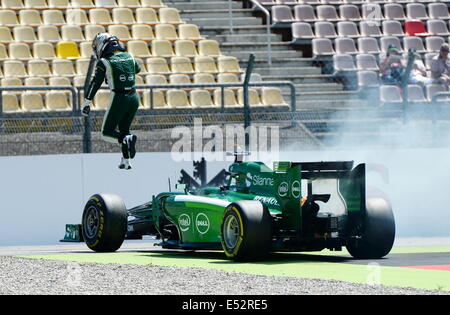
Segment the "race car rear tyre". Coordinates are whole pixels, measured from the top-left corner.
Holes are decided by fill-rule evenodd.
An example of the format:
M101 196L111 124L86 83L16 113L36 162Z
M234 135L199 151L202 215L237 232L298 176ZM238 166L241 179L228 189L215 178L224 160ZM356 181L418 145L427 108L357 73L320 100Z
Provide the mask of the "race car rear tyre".
M101 194L96 194L91 197L85 206L82 218L82 231L85 242L90 249L96 252L113 252L119 249L124 241L127 230L127 210L121 198L115 195Z
M360 228L359 233L362 238L349 241L346 247L349 252L354 258L365 259L378 259L387 255L392 248L395 237L395 221L391 207L388 201L382 198L369 198L366 202L366 216Z
M221 241L223 250L228 258L238 261L246 261L259 260L265 257L268 253L271 246L272 222L270 213L267 207L258 201L248 200L235 202L231 204L225 209L221 226Z

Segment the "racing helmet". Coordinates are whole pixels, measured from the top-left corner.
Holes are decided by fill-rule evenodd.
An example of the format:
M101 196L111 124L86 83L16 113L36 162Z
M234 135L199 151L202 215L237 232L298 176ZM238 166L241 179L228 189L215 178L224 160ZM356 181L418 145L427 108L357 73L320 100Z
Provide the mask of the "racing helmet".
M92 46L94 56L98 59L102 58L105 54L105 53L110 52L115 49L121 50L124 51L125 49L120 45L119 40L117 37L112 35L108 33L102 32L104 33L98 33L95 37L93 41Z

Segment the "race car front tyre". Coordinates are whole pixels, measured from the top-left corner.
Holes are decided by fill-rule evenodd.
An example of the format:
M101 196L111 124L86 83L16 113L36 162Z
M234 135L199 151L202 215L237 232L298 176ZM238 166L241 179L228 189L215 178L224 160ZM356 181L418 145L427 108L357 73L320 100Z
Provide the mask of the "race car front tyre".
M90 249L96 252L113 252L119 249L124 241L127 230L127 210L121 198L115 195L101 194L96 194L91 197L85 206L82 218L82 231L85 242Z
M348 242L346 247L349 252L354 258L363 259L378 259L387 255L392 249L395 237L395 221L391 207L388 201L383 198L368 198L366 202L366 215L362 224L358 232L362 238L358 239L353 239Z
M269 252L271 245L272 222L269 210L260 201L247 200L235 202L231 204L225 209L221 226L221 241L223 250L228 258L238 261L246 261L259 260L265 257Z

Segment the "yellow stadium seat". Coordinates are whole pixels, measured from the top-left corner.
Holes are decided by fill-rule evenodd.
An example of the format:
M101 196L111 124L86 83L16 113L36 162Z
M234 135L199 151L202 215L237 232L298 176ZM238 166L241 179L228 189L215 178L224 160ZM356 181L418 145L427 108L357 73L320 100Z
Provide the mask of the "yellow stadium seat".
M151 56L152 55L147 44L147 42L140 40L130 40L132 41L128 41L127 46L129 53L130 53L134 56L142 58L147 58Z
M37 28L38 37L39 41L52 42L57 42L61 40L60 33L59 35L59 30L56 26L50 25L42 25Z
M185 74L191 74L195 73L190 59L186 57L172 57L171 60L171 67L172 73Z
M175 49L175 53L177 56L190 57L194 57L198 55L197 49L194 42L190 40L178 40L174 42Z
M116 0L95 0L95 5L96 7L111 8L117 7L117 3Z
M69 0L47 0L48 2L48 7L51 8L64 8L64 9L68 8L70 4Z
M151 74L171 74L171 72L168 66L167 62L165 58L155 57L147 59L147 71Z
M46 81L44 78L40 77L28 77L27 79L26 77L24 81L25 85L26 86L47 86Z
M86 80L86 76L84 75L82 76L75 76L73 79L73 85L76 87L84 87L85 82ZM68 79L70 78L62 77L60 78L64 78Z
M82 59L80 59L76 60L76 73L79 75L86 75L89 67L90 59L84 58Z
M230 107L237 106L239 105L236 99L235 92L231 89L224 88L224 103L223 105L226 107ZM214 102L216 106L220 107L222 106L222 93L221 89L216 89L214 92Z
M6 112L15 112L20 111L20 108L18 99L16 94L15 93L7 92L3 92L2 95L2 99L3 111Z
M56 44L56 54L58 58L65 59L76 59L80 57L80 53L78 49L78 47L76 43L71 41L62 41Z
M117 3L119 7L134 8L142 7L141 6L141 4L139 0L117 0Z
M179 37L180 39L191 40L196 41L205 39L200 33L197 25L193 24L180 24L178 27L178 31Z
M0 42L10 42L14 41L10 28L5 26L1 26L0 29Z
M220 83L238 83L240 82L238 77L236 74L230 73L219 73L217 76L217 82Z
M121 40L130 40L132 39L128 28L126 25L111 25L109 26L108 27L108 33L115 36Z
M258 92L256 89L249 88L249 105L252 106L258 106L262 105ZM239 105L244 105L244 101L243 90L242 88L238 90L238 101Z
M166 7L162 0L141 0L141 3L142 7L158 8L165 7Z
M85 9L93 8L95 7L94 2L93 4L92 0L71 0L71 3L73 7L78 8L87 8Z
M86 11L81 9L70 9L66 10L66 18L67 24L72 25L82 25L89 24L89 22Z
M89 19L92 24L98 24L102 25L109 24L113 24L113 20L112 22L111 16L108 10L104 8L98 8L94 9L90 9L89 12Z
M198 42L198 49L199 55L217 57L222 55L221 51L220 50L218 42L214 40L206 40L206 39Z
M123 24L130 25L136 23L132 10L128 8L115 8L113 9L112 10L113 22L117 24Z
M98 90L94 98L93 104L95 110L102 110L107 109L110 103L110 96L113 94L109 92L110 91L103 89L99 89L101 90Z
M34 30L32 27L28 26L18 26L13 28L14 39L19 42L33 42L37 40L35 34Z
M74 76L75 74L74 68L72 63L70 60L64 59L54 59L53 62L52 68L53 70L53 74L57 76Z
M61 28L61 32L62 40L65 41L77 41L75 42L83 41L85 40L81 27L77 25L63 25Z
M215 62L213 58L209 56L196 56L195 59L195 70L196 72L213 73L217 73L218 71Z
M280 89L276 87L263 87L262 89L262 93L261 100L263 105L268 106L272 106L283 105L287 106L288 105L285 101L283 97Z
M43 59L52 59L56 58L56 56L54 48L52 44L47 42L37 42L33 44L33 54L34 58Z
M195 73L193 76L193 80L195 84L212 84L216 83L216 81L213 75L209 73Z
M241 73L243 72L239 65L239 62L237 58L232 56L219 56L217 60L218 68L219 72L237 73Z
M98 33L106 32L106 30L104 26L103 25L89 24L85 26L85 36L86 40L92 41Z
M19 22L18 20L15 12L11 10L0 10L0 25L7 25L14 26L19 24Z
M51 9L49 10L44 10L42 14L43 24L48 25L62 25L66 24L66 22L63 15L62 10L59 10Z
M132 31L132 35L133 39L143 40L146 41L153 40L155 37L152 29L149 25L141 24L135 24L131 26Z
M151 74L153 75L147 75L146 78L146 84L151 85L161 85L168 84L167 79L165 75Z
M33 59L28 62L28 74L31 76L39 76L50 77L51 73L49 65L47 61L46 60L38 59Z
M154 25L159 23L160 22L158 18L155 10L151 8L140 8L136 9L136 22L140 24Z
M159 11L159 18L161 23L172 24L181 24L185 22L180 17L178 9L174 8L160 8Z
M178 35L176 31L175 26L171 24L157 24L155 27L155 36L157 39L174 41L178 39Z
M191 81L188 75L184 74L172 74L169 76L169 80L170 84L191 84Z
M9 46L9 55L11 59L21 59L26 60L34 58L31 54L31 52L30 48L27 44L23 43L11 43Z
M6 9L20 9L24 7L22 0L2 0L2 7Z
M47 109L52 110L70 110L71 108L70 102L67 94L63 91L50 91L45 94L45 104Z
M2 78L0 82L2 87L20 86L24 85L22 83L22 80L19 78Z
M168 106L175 108L182 108L191 107L188 98L186 91L178 89L171 89L166 92L166 99Z
M46 9L48 8L48 4L47 4L46 0L24 0L24 6L25 8L42 9Z
M19 16L20 24L25 25L41 25L42 23L41 17L39 13L39 11L30 9L24 9L19 11Z
M216 107L212 99L210 92L206 90L200 89L195 89L190 92L190 102L193 107Z
M7 54L6 46L4 44L0 43L0 60L9 59L8 52Z
M152 107L151 100L151 95L153 98L153 108L157 109L162 108L167 108L168 106L165 99L164 92L160 90L155 90L154 89L152 93L148 90L143 91L143 107L146 108L150 108Z
M67 77L61 77L51 76L49 79L49 86L71 86L72 84L69 78Z
M135 85L142 85L146 84L144 82L144 80L142 76L137 74L135 77Z
M152 54L153 56L170 57L174 56L174 53L171 42L167 40L162 40L156 39L152 41L151 46Z
M89 58L91 57L93 52L92 49L92 42L81 42L79 46L80 50L80 57L85 58Z
M25 111L41 111L45 109L44 103L42 97L39 93L31 91L26 91L21 94L21 108Z

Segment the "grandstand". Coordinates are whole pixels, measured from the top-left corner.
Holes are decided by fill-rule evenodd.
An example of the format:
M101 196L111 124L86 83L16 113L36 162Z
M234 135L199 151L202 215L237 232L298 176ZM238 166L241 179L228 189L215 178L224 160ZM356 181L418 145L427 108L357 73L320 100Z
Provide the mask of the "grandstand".
M422 1L418 3L406 1L298 0L209 1L203 0L1 0L0 19L0 88L0 155L91 151L102 152L116 149L99 140L98 130L110 97L107 89L100 90L94 100L93 123L88 126L79 113L90 56L92 38L99 32L106 31L116 35L141 64L143 70L136 78L142 103L134 125L145 151L170 151L170 127L191 124L194 116L202 117L207 124L242 124L244 102L242 80L251 53L256 57L251 79L249 102L254 123L275 124L283 126L281 144L294 143L303 148L319 147L344 133L351 135L355 145L363 138L380 133L380 124L390 124L383 132L388 136L405 122L406 105L430 106L436 93L449 91L447 87L439 85L421 86L410 85L405 94L396 86L380 86L378 79L378 63L390 43L404 52L413 47L421 55L427 67L442 43L449 40L448 2ZM430 117L428 109L422 112L413 116L436 126L436 116ZM267 36L263 7L269 11L272 25ZM268 38L270 38L271 64L268 63ZM440 121L439 130L447 130L445 121ZM94 144L86 147L86 139Z

